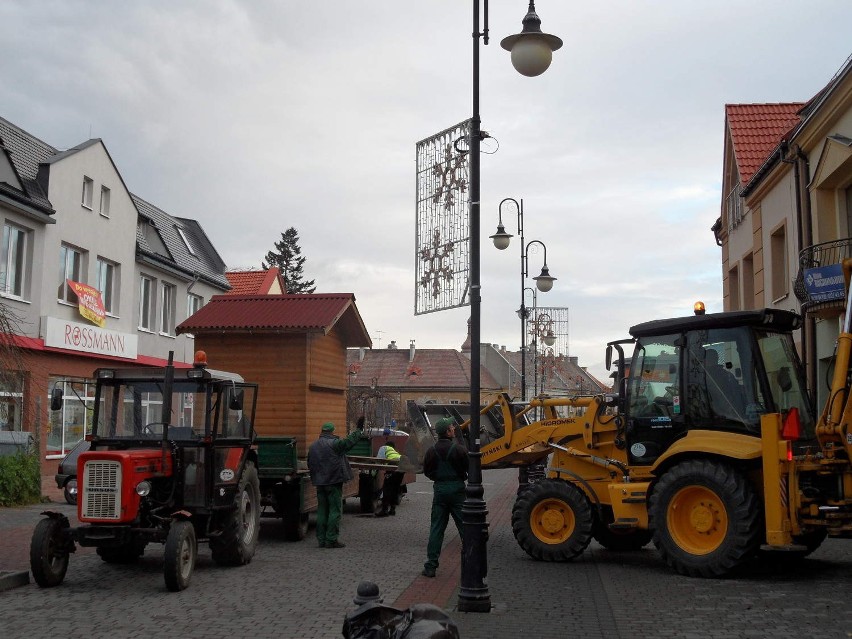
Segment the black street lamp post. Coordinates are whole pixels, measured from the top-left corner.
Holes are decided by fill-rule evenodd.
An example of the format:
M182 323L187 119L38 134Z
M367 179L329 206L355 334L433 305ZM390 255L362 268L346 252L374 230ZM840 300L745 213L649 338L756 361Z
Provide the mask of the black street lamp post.
M498 225L496 233L490 236L495 247L500 250L508 248L512 235L506 232L502 219L502 207L505 202L513 202L517 210L518 232L520 242L521 306L518 312L521 319L521 400L526 402L526 322L528 311L525 305L524 291L526 279L529 275L528 262L528 250L531 244L540 244L544 249L544 263L541 273L537 277L533 278L539 291L546 292L551 289L556 278L551 276L547 265L546 252L546 246L540 240L533 240L524 245L524 222L523 199L519 202L512 198L505 198L501 201L498 211Z
M480 0L473 0L473 72L472 115L470 123L470 243L469 260L471 323L471 353L469 473L462 512L463 530L461 578L458 609L464 612L489 612L491 608L490 594L486 583L487 567L487 510L483 495L480 443L480 336L481 312L480 271L480 144L483 136L479 108L479 39L488 45L488 0L482 0L484 11L484 30L480 32ZM522 33L505 38L500 45L511 52L512 64L522 75L537 76L544 72L550 64L553 51L561 47L562 42L558 37L542 33L539 18L535 12L534 2L531 0L523 24Z

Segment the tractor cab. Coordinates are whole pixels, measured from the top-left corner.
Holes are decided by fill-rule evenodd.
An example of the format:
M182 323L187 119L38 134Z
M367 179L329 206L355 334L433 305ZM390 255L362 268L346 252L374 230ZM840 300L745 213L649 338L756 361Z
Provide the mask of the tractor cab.
M800 317L793 312L765 309L757 311L701 315L648 322L631 327L630 333L635 343L633 355L629 363L621 355L619 363L619 409L625 416L625 440L630 464L650 465L677 440L694 430L723 431L759 437L761 415L775 412L787 415L793 407L798 410L800 446L814 439L814 415L791 334L801 323Z

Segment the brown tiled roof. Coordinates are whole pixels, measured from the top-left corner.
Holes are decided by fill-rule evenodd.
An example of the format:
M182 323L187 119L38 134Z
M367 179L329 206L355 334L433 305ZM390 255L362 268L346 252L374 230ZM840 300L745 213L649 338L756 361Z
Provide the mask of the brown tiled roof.
M278 267L272 267L266 270L254 271L227 271L225 275L232 288L228 294L231 295L264 295L273 293L273 286L278 279L279 290L275 290L274 293L279 293L285 290Z
M209 302L177 327L177 333L261 332L268 333L320 333L327 334L334 328L340 333L346 347L371 347L371 341L355 304L354 294L349 293L331 294L257 295L214 295Z
M423 388L466 389L470 387L470 359L454 349L416 349L413 361L410 361L410 349L403 349L366 350L362 360L358 350L347 350L347 362L352 373L351 385L356 386L369 386L375 378L377 386L384 388ZM500 385L485 368L481 367L480 384L483 392L496 391L500 389Z
M798 113L805 103L794 103L760 104L729 104L725 106L727 127L730 132L735 159L740 176L740 183L745 186L787 133L791 131L801 120Z

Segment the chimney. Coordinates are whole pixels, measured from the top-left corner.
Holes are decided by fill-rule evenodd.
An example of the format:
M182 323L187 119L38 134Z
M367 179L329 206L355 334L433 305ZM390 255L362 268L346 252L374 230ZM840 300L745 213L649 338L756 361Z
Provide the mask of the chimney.
M577 366L578 364L578 356L569 356L568 359L569 363L574 365Z
M415 341L413 338L410 342L409 355L409 362L413 362L415 355Z
M391 340L390 344L388 344L387 349L391 350L395 350L398 348L395 340Z

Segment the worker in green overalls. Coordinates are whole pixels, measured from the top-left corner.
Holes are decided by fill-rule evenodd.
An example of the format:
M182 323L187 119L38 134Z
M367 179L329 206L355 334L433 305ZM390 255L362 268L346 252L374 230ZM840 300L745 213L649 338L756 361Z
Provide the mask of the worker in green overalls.
M451 417L439 419L434 427L439 439L426 453L424 459L424 474L434 482L430 532L427 548L427 559L421 574L427 577L435 577L446 528L451 516L461 536L463 536L462 515L462 508L465 498L465 481L467 477L468 461L467 448L454 440L456 425Z
M353 475L346 453L362 438L363 417L358 420L358 428L342 439L333 434L334 424L330 421L322 425L320 437L310 446L307 460L311 481L317 490L317 514L316 532L319 548L342 548L346 545L338 540L342 509L342 492L343 484L352 479Z

